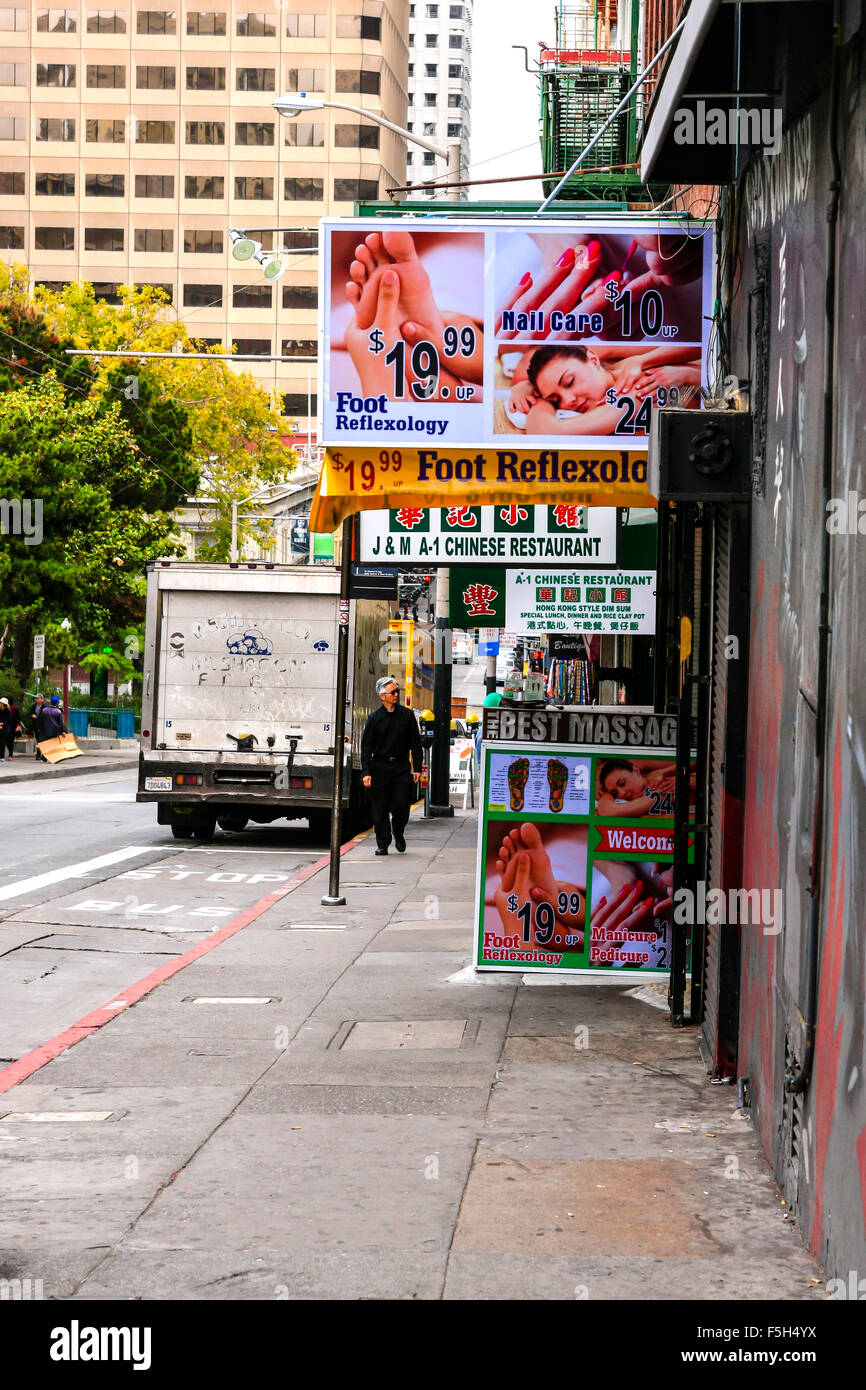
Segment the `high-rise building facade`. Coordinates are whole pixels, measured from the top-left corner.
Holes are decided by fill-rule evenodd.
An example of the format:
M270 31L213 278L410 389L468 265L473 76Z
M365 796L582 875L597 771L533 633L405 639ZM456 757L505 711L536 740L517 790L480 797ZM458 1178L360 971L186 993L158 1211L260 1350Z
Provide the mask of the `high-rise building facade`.
M410 125L415 133L430 139L443 148L459 146L462 177L466 177L469 162L472 16L472 1L426 3L417 1L410 5L409 25L410 63L409 71ZM411 145L407 152L407 184L433 179L444 180L447 170L446 161ZM466 190L451 190L447 197L467 197ZM410 196L426 198L430 194L422 192Z
M238 353L303 357L311 362L246 364L285 401L286 412L305 428L308 397L316 395L318 269L315 229L322 215L351 215L354 201L375 198L404 181L406 142L361 114L326 107L293 120L281 118L270 104L278 95L301 91L407 124L409 0L256 0L263 7L252 13L229 0L193 0L169 9L147 8L155 0L118 0L118 8L95 9L86 3L48 9L33 3L0 9L0 201L0 255L28 265L33 282L91 281L108 300L122 283L164 285L190 333L210 341L236 345ZM292 255L283 278L271 286L257 263L232 261L228 228L246 229L268 248L311 246L310 256Z

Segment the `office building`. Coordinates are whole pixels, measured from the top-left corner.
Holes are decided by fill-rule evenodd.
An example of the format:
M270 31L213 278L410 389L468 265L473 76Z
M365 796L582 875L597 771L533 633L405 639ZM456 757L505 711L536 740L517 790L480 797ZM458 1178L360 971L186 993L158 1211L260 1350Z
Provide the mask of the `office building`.
M443 148L459 146L462 177L468 177L470 130L470 112L472 0L463 0L459 3L424 3L410 4L409 31L410 59L409 75L410 125L416 134L427 137ZM447 169L445 160L411 145L407 152L407 184L430 179L443 179ZM447 196L467 198L467 190L454 190ZM420 192L409 196L427 198L429 193Z

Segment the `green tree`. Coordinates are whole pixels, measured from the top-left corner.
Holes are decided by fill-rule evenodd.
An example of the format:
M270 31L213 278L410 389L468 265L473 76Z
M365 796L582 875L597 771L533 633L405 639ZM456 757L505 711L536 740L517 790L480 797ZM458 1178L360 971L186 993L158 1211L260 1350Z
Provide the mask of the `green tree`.
M95 393L82 397L68 392L52 371L0 394L0 498L5 499L4 543L0 549L0 631L10 628L14 669L23 682L32 670L32 634L68 618L82 637L116 632L140 619L143 602L143 573L149 560L178 552L173 518L163 511L146 512L141 505L162 487L160 471L144 456L116 400L107 403Z

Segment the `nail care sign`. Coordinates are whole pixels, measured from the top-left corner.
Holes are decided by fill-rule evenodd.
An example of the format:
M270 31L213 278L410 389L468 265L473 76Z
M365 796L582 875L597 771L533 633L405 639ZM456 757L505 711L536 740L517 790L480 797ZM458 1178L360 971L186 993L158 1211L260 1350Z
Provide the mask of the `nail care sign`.
M673 872L674 796L677 769L672 752L629 745L626 757L594 745L556 744L538 748L526 743L483 743L476 913L475 963L478 970L551 971L596 975L601 971L615 971L620 979L667 973L670 967ZM689 764L690 801L693 796L695 765Z
M712 317L712 234L701 224L653 221L637 213L598 221L471 222L411 218L323 220L321 236L321 294L323 334L320 437L326 445L401 447L538 447L571 441L593 448L605 441L627 451L645 450L653 409L668 404L698 407L707 364L707 339Z

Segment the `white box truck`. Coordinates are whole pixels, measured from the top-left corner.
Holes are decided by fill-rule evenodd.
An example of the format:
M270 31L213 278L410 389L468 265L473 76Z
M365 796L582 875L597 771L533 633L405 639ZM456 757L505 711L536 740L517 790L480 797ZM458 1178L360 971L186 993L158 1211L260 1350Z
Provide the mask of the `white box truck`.
M249 821L266 824L282 817L307 819L317 834L328 832L333 786L334 730L340 575L337 569L256 562L231 565L165 560L148 565L140 763L137 801L156 803L158 824L170 825L175 838L211 839L217 824L225 830L241 830ZM388 603L383 600L353 600L350 606L348 688L344 725L344 803L356 823L367 819L360 769L360 739L366 717L378 703L375 681L387 672Z

